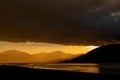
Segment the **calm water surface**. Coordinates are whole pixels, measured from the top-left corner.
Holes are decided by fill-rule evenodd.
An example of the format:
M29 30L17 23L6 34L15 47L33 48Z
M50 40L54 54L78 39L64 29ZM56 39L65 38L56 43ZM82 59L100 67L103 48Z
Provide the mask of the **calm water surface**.
M29 63L25 64L27 63L21 64L17 63L19 64L10 64L8 65L13 65L26 67L39 69L43 69L56 70L70 71L79 72L95 73L99 73L112 74L120 75L120 63L116 64L116 63L97 64L87 63L61 63L51 64L47 64L33 63Z

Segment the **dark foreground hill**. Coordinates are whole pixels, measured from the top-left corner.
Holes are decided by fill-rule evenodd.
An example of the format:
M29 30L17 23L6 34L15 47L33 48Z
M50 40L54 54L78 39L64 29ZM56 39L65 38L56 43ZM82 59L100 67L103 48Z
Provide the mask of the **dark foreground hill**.
M1 65L0 68L0 79L3 80L120 80L120 76L119 75L103 74L90 73L74 72L66 71L52 70L38 69L26 68L24 67L10 66Z
M120 63L120 44L108 44L110 45L105 45L95 49L91 51L84 55L78 57L74 59L70 60L63 61L63 62L68 63L78 63L82 62L85 63L83 62L88 63Z

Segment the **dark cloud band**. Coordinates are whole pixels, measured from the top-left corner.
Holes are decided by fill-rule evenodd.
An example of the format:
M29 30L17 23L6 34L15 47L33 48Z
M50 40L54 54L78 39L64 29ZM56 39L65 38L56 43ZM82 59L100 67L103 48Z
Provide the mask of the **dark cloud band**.
M64 44L77 44L86 45L90 44L97 45L103 44L111 42L115 42L120 40L120 13L120 1L118 0L46 0L31 0L27 1L23 0L3 0L6 2L4 2L0 5L1 9L0 18L1 16L0 23L0 40L9 41L31 41L46 42L50 42Z

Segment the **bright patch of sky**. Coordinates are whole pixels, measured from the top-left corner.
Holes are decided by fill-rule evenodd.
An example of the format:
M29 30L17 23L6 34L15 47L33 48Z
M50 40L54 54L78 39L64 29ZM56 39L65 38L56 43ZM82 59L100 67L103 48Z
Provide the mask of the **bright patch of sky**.
M3 52L9 50L16 50L29 53L32 54L44 52L46 53L50 53L56 51L61 51L66 53L75 54L84 54L91 50L95 48L97 48L97 46L85 46L71 45L64 45L58 44L44 43L40 42L42 43L32 42L22 42L14 43L10 42L0 41L0 52Z

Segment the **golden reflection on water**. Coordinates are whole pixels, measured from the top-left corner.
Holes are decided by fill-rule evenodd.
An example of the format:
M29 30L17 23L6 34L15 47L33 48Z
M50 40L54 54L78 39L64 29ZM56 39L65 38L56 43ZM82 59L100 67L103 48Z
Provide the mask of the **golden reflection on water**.
M84 63L60 63L50 64L46 64L42 63L44 64L38 63L9 63L3 65L7 65L19 66L31 68L39 69L54 70L68 71L79 72L94 73L100 73L109 74L120 75L120 70L119 72L120 68L120 63L108 63L98 64ZM1 65L2 65L4 64L0 64Z
M53 70L57 70L70 71L81 72L94 73L100 73L99 66L98 64L78 64L76 63L72 64L68 63L62 64L64 63L59 63L57 64L37 64L32 66L32 68L45 69Z
M10 63L6 64L3 65L12 65L25 67L39 69L55 70L69 71L80 72L95 73L100 73L99 65L97 64L83 63L60 63L50 64L46 64L42 63L44 64L38 63Z

